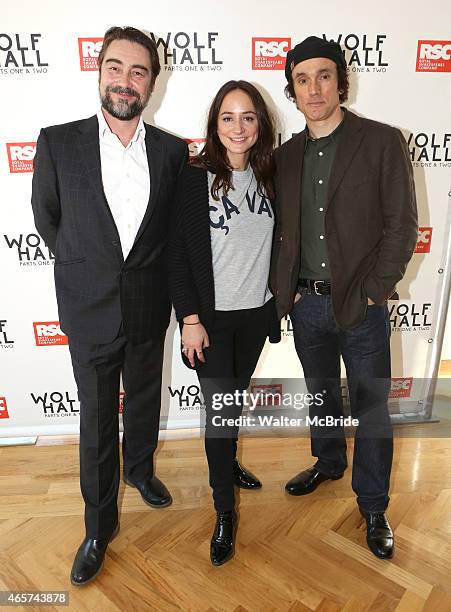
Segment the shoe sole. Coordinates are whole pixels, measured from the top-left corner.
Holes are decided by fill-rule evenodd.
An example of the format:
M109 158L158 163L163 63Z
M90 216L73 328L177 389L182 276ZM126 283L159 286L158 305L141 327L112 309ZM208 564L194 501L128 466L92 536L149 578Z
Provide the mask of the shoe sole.
M163 504L153 504L145 499L140 492L143 501L149 506L156 509L160 508L164 508L170 506L173 501L171 496L169 500L169 501ZM136 485L132 483L132 482L125 479L123 479L124 483L129 486L133 488L137 489Z
M243 490L259 490L262 488L262 484L261 484L257 486L244 486L240 484L234 483L236 487L237 487Z
M315 492L318 487L322 484L328 481L323 481L323 482L319 484L314 488L312 490L306 491L293 492L289 491L285 488L286 493L292 496L301 496L310 494ZM343 474L341 475L336 476L332 477L329 477L328 480L330 480L334 481L343 478Z
M82 587L88 584L96 579L103 569L104 565L104 560L103 560L101 565L97 572L90 578L82 583L73 581L71 576L71 584L76 587ZM118 524L112 535L109 540L108 545L116 538L118 534L120 529L119 524Z

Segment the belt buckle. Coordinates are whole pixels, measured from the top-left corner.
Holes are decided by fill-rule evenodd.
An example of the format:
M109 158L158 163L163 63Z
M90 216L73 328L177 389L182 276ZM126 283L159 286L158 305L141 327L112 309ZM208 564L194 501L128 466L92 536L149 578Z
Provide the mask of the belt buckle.
M322 283L324 286L325 281L323 280L314 280L313 283L314 291L316 295L322 295L324 294L320 293L317 287L317 283Z

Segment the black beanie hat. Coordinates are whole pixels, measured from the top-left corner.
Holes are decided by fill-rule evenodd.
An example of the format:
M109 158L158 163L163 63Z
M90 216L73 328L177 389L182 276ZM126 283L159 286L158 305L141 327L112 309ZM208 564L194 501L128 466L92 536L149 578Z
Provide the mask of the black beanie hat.
M347 64L340 46L337 42L329 41L315 36L310 36L290 50L286 55L285 74L287 81L291 80L292 69L299 63L305 60L318 57L324 57L330 59L340 66L346 69Z

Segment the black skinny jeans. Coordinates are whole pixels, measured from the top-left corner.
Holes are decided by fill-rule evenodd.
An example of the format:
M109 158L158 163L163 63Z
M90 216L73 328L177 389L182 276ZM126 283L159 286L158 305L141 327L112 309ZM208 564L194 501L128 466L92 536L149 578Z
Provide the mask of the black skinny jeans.
M214 409L214 405L218 406L218 394L231 393L247 389L269 332L271 311L274 307L272 298L263 307L230 311L216 311L214 324L209 334L210 347L204 349L205 363L196 362L196 369L206 406L206 423L205 446L209 468L209 481L212 488L215 508L219 513L234 510L233 460L236 454L236 444L238 433L238 426L219 427L214 425L214 417L238 418L242 411L242 402L234 402L231 406Z

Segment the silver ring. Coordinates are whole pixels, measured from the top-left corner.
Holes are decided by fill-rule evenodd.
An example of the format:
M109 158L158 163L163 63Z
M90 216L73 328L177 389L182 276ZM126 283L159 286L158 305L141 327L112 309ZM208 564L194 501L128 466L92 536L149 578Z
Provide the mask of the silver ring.
M183 349L182 347L182 353L186 353L188 349L184 347Z

